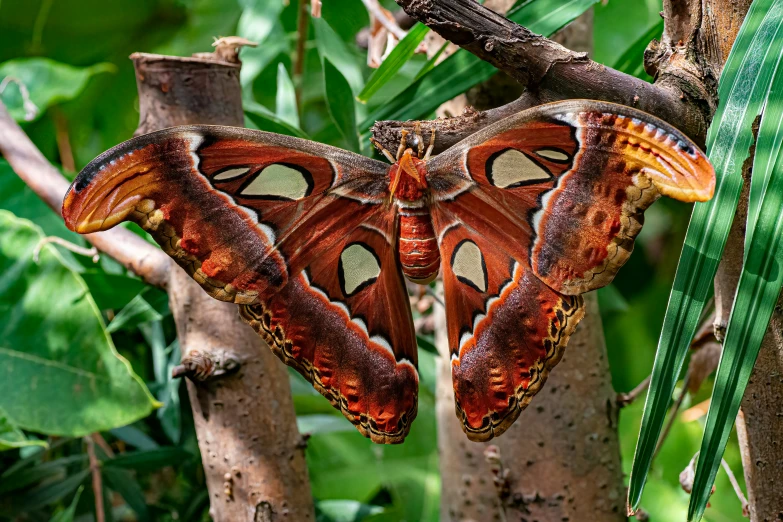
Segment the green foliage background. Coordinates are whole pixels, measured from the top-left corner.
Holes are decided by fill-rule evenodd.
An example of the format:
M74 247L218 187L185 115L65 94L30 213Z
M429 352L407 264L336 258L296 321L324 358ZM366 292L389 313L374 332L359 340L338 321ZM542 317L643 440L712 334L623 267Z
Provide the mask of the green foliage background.
M94 506L82 436L99 431L117 453L113 459L101 452L108 520L208 520L208 501L186 392L170 374L180 355L165 293L145 285L105 256L97 264L51 245L44 247L36 264L31 254L43 235L55 235L83 244L16 176L5 161L0 159L0 406L0 456L0 520L89 520ZM23 128L53 164L62 165L57 139L68 136L77 170L106 149L130 137L138 122L136 86L129 54L138 51L183 55L209 50L212 36L239 34L262 43L242 53L247 126L302 136L369 154L367 127L377 118L427 118L444 101L493 73L491 68L464 51L433 70L421 54L399 59L400 68L367 88L372 72L354 38L369 21L361 0L330 0L323 3L323 18L310 24L300 108L295 106L291 77L297 1L287 6L275 0L61 0L0 0L0 79L11 74L24 82L40 112ZM440 483L434 412L434 354L420 349L422 380L419 415L404 446L373 446L295 374L291 379L300 430L312 433L307 458L320 521L381 520L438 521ZM599 294L615 390L628 391L649 375L691 208L663 199L649 210L635 253L611 286ZM643 77L642 52L651 38L660 35L660 0L610 0L594 7L595 60ZM655 461L641 505L655 522L686 520L688 497L678 485L678 475L700 447L702 421L677 422ZM594 4L592 0L526 0L512 16L538 32L549 33ZM742 521L740 505L722 471L705 521ZM620 412L620 429L625 473L629 473L643 406L639 400ZM26 114L16 85L9 85L1 97L16 118ZM742 482L736 441L732 438L725 458ZM711 388L708 382L684 407L706 400ZM366 104L354 101L361 92Z

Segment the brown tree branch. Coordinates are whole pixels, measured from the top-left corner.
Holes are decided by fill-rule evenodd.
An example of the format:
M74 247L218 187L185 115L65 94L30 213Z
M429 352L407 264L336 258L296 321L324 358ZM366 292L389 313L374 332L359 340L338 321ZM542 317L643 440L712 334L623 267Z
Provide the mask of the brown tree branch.
M187 383L210 499L210 513L214 521L248 522L279 520L304 521L315 519L302 440L298 432L287 371L259 336L239 318L237 305L212 299L178 266L171 270L169 289L170 304L182 352L183 371L194 376ZM219 124L243 126L243 118L238 61L221 62L209 57L201 59L139 54L133 54L141 111L138 133L148 132L178 124Z
M50 164L15 121L11 117L4 105L0 101L0 152L23 181L54 211L61 215L62 202L69 185L68 181ZM117 228L107 231L83 236L98 249L116 260L150 284L164 288L167 284L170 265L170 260L162 251L127 229Z
M398 4L412 17L426 24L441 35L487 61L524 85L528 89L522 99L486 112L470 111L464 115L423 125L425 137L434 124L439 131L435 152L442 151L485 126L516 112L538 104L569 98L590 98L620 103L649 112L677 126L703 148L708 126L717 105L717 80L727 48L717 36L715 18L726 17L706 9L707 0L666 1L664 14L669 28L661 43L655 42L646 55L649 71L657 78L654 85L592 61L585 54L569 50L554 41L535 34L471 0L397 0ZM412 129L413 122L384 121L373 125L373 136L387 148L394 148L399 141L401 129ZM733 7L729 11L736 14L730 19L738 29L745 11ZM729 4L732 0L718 0L723 4Z

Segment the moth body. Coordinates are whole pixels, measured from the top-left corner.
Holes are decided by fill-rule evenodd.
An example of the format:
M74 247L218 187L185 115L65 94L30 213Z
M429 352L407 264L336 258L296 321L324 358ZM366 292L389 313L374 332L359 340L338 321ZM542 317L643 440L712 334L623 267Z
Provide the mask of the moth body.
M399 221L398 234L398 250L403 272L410 281L419 284L428 284L437 276L440 266L440 254L427 200L428 196L426 160L418 158L411 149L407 149L389 169L391 196L398 208Z

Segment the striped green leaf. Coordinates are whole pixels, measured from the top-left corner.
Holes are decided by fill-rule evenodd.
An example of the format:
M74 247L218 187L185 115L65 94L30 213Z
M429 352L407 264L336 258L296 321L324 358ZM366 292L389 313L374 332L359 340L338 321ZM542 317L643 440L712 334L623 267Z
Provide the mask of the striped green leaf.
M783 72L778 61L760 125L751 184L751 194L756 198L749 210L744 263L727 329L723 352L717 374L695 476L688 516L689 521L702 519L718 469L764 336L783 284L783 221L783 157L780 153L783 140ZM783 2L779 1L777 15L783 21ZM778 46L776 50L780 58L782 49Z
M397 120L418 119L428 115L443 103L466 91L471 87L486 80L496 73L497 69L464 49L460 49L433 68L389 103L383 105L368 115L358 128L366 135L362 138L369 137L369 129L376 120ZM508 15L509 19L528 28L535 33L550 35L569 23L589 9L598 0L531 0L511 10Z
M719 92L721 103L709 132L707 143L708 154L719 178L712 201L695 205L677 270L665 317L646 402L629 485L628 502L630 508L635 511L640 503L643 489L671 397L691 341L695 332L726 242L742 187L741 169L752 142L751 124L762 110L783 43L782 0L755 0L741 28L722 74Z
M425 24L417 23L389 54L380 65L373 73L356 99L363 103L367 103L372 97L377 92L392 79L395 75L402 67L414 54L417 48L430 29Z

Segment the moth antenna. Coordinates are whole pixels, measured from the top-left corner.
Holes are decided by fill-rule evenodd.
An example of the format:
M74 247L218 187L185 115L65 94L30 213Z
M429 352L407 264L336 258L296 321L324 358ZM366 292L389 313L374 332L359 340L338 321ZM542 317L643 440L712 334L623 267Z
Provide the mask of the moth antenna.
M402 131L401 129L401 140L398 149L396 157L398 161L402 156L403 153L406 148L407 142L407 136L409 132L407 130L403 129Z
M434 148L436 130L434 126L433 127L431 131L431 135L428 147L424 156L423 159L425 161L429 160L429 159Z
M414 131L415 136L418 143L418 151L417 156L420 160L423 156L424 152L424 148L423 137L421 131L421 122L417 121L415 124Z
M397 162L390 152L386 149L374 138L370 138L371 143L392 163L393 163Z

